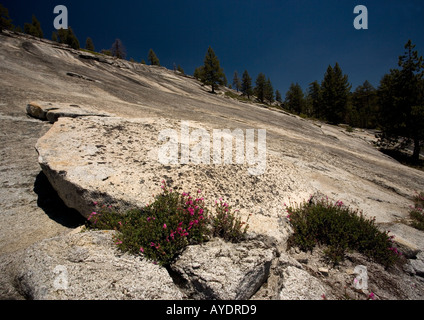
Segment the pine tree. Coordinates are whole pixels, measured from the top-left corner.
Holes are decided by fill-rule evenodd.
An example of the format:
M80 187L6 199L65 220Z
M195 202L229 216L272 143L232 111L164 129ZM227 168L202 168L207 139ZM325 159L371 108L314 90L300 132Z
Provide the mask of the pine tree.
M319 81L315 81L309 84L308 93L308 98L310 102L311 112L310 116L314 116L319 119L323 117L323 115L322 108L323 108L322 104L321 89L320 84L317 82Z
M381 81L378 93L381 108L380 119L383 131L387 136L395 137L402 136L410 139L414 142L413 160L418 162L421 146L421 142L424 138L424 66L422 56L418 56L418 51L414 50L415 46L410 39L405 45L405 54L399 57L398 66L402 69L392 69L389 74L386 74Z
M57 33L53 31L52 34L51 40L55 42L58 42L58 37Z
M41 24L40 23L35 16L34 14L32 17L32 24L26 23L24 25L24 32L27 34L34 36L34 37L43 38L43 32L41 28Z
M294 84L292 82L286 94L285 103L285 108L292 112L299 114L302 113L304 106L305 102L304 95L303 91L301 87L298 83Z
M241 89L241 83L239 78L238 73L239 72L235 71L233 77L233 83L232 83L234 88L238 91L237 92Z
M271 105L274 101L274 91L270 78L268 78L265 84L264 95L264 97Z
M71 27L69 25L68 29L64 29L62 28L58 30L58 37L59 43L66 44L67 44L72 48L76 50L78 50L80 48L80 44Z
M57 31L58 37L58 42L64 44L68 43L67 42L67 39L68 31L69 30L61 28Z
M44 38L43 33L40 22L36 19L35 15L33 15L32 20L32 24L37 31L39 39L40 38Z
M125 59L126 55L126 50L120 39L116 39L111 48L111 50L112 56L113 56L119 59Z
M209 47L205 56L204 61L202 82L206 85L210 85L212 89L212 93L215 93L215 89L220 85L225 85L225 75L220 65L219 61L212 48Z
M281 92L280 94L279 90L276 90L275 95L275 99L280 105L283 101L282 100Z
M1 4L0 5L0 32L4 31L2 30L7 30L12 28L12 19L10 19L8 9L6 8Z
M177 71L178 71L182 74L184 75L185 73L183 68L179 65L178 64Z
M148 55L148 59L151 65L161 66L160 65L160 61L153 50L151 49L150 48Z
M203 77L204 67L202 66L198 66L200 67L197 67L194 71L193 75L195 79L201 80Z
M85 49L90 51L94 52L95 50L94 44L91 38L89 37L87 37L85 47Z
M323 80L321 85L322 93L322 105L324 106L323 115L326 120L333 124L341 123L345 118L347 111L351 86L349 85L347 75L343 75L342 70L337 62L334 67L329 66Z
M254 91L255 94L260 102L264 102L265 91L266 83L266 79L264 74L263 73L259 73L256 80L256 85Z
M78 40L71 27L69 26L67 30L66 43L72 48L76 50L80 49L80 44Z
M356 88L352 95L352 113L351 118L354 118L348 123L361 128L375 128L377 124L377 115L378 111L377 98L377 92L375 88L366 80L364 83Z
M245 70L242 76L241 92L248 97L249 100L251 98L249 97L253 94L252 83L252 79L248 73L248 72L249 71Z

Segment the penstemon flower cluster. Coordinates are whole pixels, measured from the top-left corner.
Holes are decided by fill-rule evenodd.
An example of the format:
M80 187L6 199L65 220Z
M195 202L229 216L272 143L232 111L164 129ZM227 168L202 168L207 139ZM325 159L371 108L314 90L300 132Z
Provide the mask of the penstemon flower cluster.
M216 203L216 214L210 214L206 207L204 199L201 195L202 191L198 190L196 196L185 192L179 193L167 187L166 182L162 181L162 193L155 197L155 201L141 209L128 211L124 214L119 214L113 211L111 207L102 206L101 210L93 211L89 218L89 226L98 229L113 229L117 231L115 243L121 250L135 254L139 254L147 258L164 265L171 263L176 256L189 244L197 244L208 240L210 236L220 236L227 240L234 241L241 241L248 228L247 222L242 222L240 218L235 216L228 204L222 201Z

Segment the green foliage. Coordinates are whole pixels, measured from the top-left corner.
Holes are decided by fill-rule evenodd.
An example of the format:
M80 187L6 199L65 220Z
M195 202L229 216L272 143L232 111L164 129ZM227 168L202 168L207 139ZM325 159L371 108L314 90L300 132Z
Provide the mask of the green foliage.
M286 94L285 103L285 108L291 112L298 114L302 113L305 103L304 94L302 89L300 85L297 83L296 84L292 83L289 89Z
M152 66L153 65L160 66L160 61L153 50L151 49L150 48L148 55L148 60Z
M126 55L126 50L121 40L120 39L116 39L112 46L110 52L111 50L112 56L113 56L119 59L125 59Z
M377 91L367 80L364 83L356 88L352 95L352 108L349 123L355 127L366 128L375 128L378 123L378 108Z
M226 81L225 75L220 65L219 61L212 48L209 47L205 56L204 60L203 71L200 78L202 82L206 85L210 85L212 89L212 93L214 93L216 88L220 85L225 85Z
M309 115L315 116L317 119L323 118L324 114L323 113L322 96L321 87L317 80L313 82L309 84L308 93L308 100L310 104L310 110Z
M218 203L216 200L215 210L216 208L215 214L210 217L212 229L211 232L212 236L220 237L228 241L235 242L239 242L243 240L247 232L249 226L247 222L243 222L239 216L235 215L236 211L232 211L232 207L231 207L225 202L220 198Z
M317 244L326 245L327 249L325 251L326 257L335 264L337 264L344 260L346 250L355 250L364 254L375 261L387 267L391 266L398 261L400 261L401 255L392 245L392 237L386 232L381 232L375 224L375 219L368 219L356 210L352 210L348 207L344 206L342 202L338 201L334 204L330 203L327 198L318 200L312 198L299 206L287 208L288 216L294 231L289 240L289 246L297 246L303 250L312 250Z
M249 97L253 94L252 83L252 79L247 71L248 70L245 70L242 76L241 92L248 97L249 100L251 98Z
M112 56L112 54L111 50L103 49L100 51L100 53L105 55L108 56Z
M0 31L1 33L3 29L9 30L12 29L13 25L12 24L12 19L10 19L8 9L6 8L1 4L0 5Z
M270 78L268 78L265 84L264 92L264 96L265 100L267 100L269 104L272 104L274 101L274 91Z
M71 27L69 25L68 29L64 29L62 28L58 30L58 37L59 43L66 44L67 44L72 48L76 50L80 49L80 44L78 40Z
M93 42L91 38L89 37L87 37L85 45L85 49L93 52L95 51L95 47Z
M405 54L399 57L398 65L401 69L393 69L382 78L378 91L379 101L381 106L380 119L384 134L392 139L400 136L410 138L414 143L414 149L413 158L417 163L419 160L420 144L424 137L424 65L422 56L419 56L410 39L405 45Z
M233 77L233 83L232 83L234 87L237 91L238 92L241 88L241 82L237 71L235 71Z
M43 32L41 28L41 24L40 23L35 16L34 14L32 17L32 24L26 23L24 25L24 32L35 37L43 38Z
M183 68L179 65L178 64L177 71L178 71L182 74L184 75L185 73Z
M266 79L265 75L263 73L259 73L256 80L256 85L254 89L254 92L260 102L264 102L265 95Z
M58 36L56 32L52 32L52 35L51 40L55 42L58 42Z
M201 80L203 78L204 68L203 66L201 66L197 67L194 71L194 74L193 75L196 79Z
M281 104L282 102L282 97L280 92L278 91L280 90L276 90L275 95L275 99L277 102Z
M242 95L240 95L236 93L230 91L226 91L224 95L227 97L228 97L239 100L239 101L248 102L249 100L248 98Z
M343 75L342 70L337 62L334 67L328 66L324 79L321 85L321 94L323 110L323 117L331 123L336 124L344 122L348 104L349 95L351 87L348 81L347 75Z
M417 193L414 197L414 206L410 208L410 212L409 213L412 220L412 226L420 230L424 230L424 192L419 192L421 193Z
M187 245L201 243L207 240L211 236L219 236L229 241L237 242L243 239L248 228L247 222L243 222L231 212L231 208L223 201L217 202L215 214L209 214L200 190L195 197L185 192L180 194L168 188L163 180L163 192L156 197L154 202L141 209L130 210L123 214L116 213L111 207L103 206L89 215L87 227L103 230L114 230L118 231L115 242L122 251L134 254L142 254L147 258L164 265L171 263L175 258Z

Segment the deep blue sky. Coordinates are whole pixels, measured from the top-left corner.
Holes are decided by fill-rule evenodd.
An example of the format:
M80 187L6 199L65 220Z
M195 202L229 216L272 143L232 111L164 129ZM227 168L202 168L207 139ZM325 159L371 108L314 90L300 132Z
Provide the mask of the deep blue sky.
M217 0L213 1L199 0L189 0L97 1L40 0L36 1L10 0L0 0L8 10L14 24L23 27L25 22L31 22L32 13L39 19L46 38L51 38L54 17L53 8L60 4L68 6L69 22L83 47L88 36L93 39L96 50L109 49L116 38L120 38L127 49L127 58L133 57L136 61L147 60L148 49L153 48L164 67L172 68L173 63L180 64L187 73L192 74L196 67L203 64L203 59L209 45L215 50L230 84L235 70L241 75L246 68L254 81L260 71L272 80L274 89L278 89L284 96L291 82L298 82L305 91L313 80L321 81L329 64L339 63L354 89L368 79L376 88L382 76L397 65L398 56L403 53L403 47L408 39L412 40L420 54L424 56L424 0L265 0ZM361 4L368 8L368 30L357 30L353 27L354 7Z

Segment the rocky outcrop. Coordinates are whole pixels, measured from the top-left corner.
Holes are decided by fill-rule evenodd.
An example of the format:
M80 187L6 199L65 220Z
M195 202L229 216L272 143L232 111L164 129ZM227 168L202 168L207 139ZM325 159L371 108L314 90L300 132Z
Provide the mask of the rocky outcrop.
M185 250L175 263L170 267L178 278L188 296L195 299L241 300L249 299L268 279L271 263L274 257L275 250L267 247L261 242L256 240L239 243L228 243L218 238L201 245L189 246Z
M121 211L144 206L153 200L153 196L161 192L160 185L162 180L166 181L169 187L176 187L185 192L195 192L200 188L208 205L212 206L217 199L224 197L245 218L251 213L250 223L252 232L267 235L282 243L288 235L287 222L282 217L285 191L295 187L301 193L303 179L299 176L298 180L290 179L280 179L277 174L284 169L284 165L276 160L272 155L268 155L266 172L260 176L253 176L248 173L249 164L211 165L188 163L162 164L159 158L159 149L165 144L158 140L162 131L174 129L179 133L180 121L162 118L126 119L115 117L84 117L75 119L61 118L53 126L48 133L38 140L36 147L39 156L38 160L43 171L66 205L79 211L86 218L96 209L93 202L110 205ZM200 125L190 121L192 131ZM296 168L290 167L296 175Z
M100 112L90 107L73 104L61 103L39 102L29 102L26 108L27 114L35 118L42 120L46 120L52 123L56 122L60 117L68 117L73 118L91 116L110 116L112 115L104 112Z
M223 97L226 88L214 95L197 81L166 69L82 52L52 42L16 34L7 37L2 34L0 44L0 111L2 143L0 147L0 197L3 201L0 229L0 298L15 296L6 289L18 282L21 292L28 298L134 298L179 298L185 289L180 276L171 270L173 280L182 288L173 287L165 270L134 257L115 252L108 233L97 233L98 243L76 245L73 236L50 238L75 227L75 223L63 223L70 210L62 210L62 205L47 211L39 192L48 182L40 184L40 171L33 148L36 139L51 129L37 144L42 169L68 206L77 208L85 216L93 210L92 200L110 204L120 209L141 205L151 201L160 188L160 180L165 179L169 185L187 191L202 189L206 199L214 200L223 197L246 217L250 213L250 229L253 233L266 236L266 248L275 248L279 256L273 258L267 278L251 299L318 298L324 290L325 297L345 299L345 287L350 298L364 299L368 294L352 291L353 271L357 264L368 266L369 290L379 299L423 299L423 235L400 224L407 216L412 194L424 188L423 172L402 165L377 151L372 144L377 139L367 130L358 130L348 133L342 128L300 118L273 108L265 108ZM399 245L406 249L408 260L403 270L387 271L364 259L354 259L350 256L340 267L325 266L319 254L284 254L285 240L290 232L285 217L284 203L294 203L305 199L318 191L363 211L366 216L376 217L377 224L385 223ZM250 176L245 165L227 165L159 164L154 153L158 146L158 132L164 128L179 130L178 118L207 129L267 129L267 169L263 176ZM170 285L167 290L151 294L156 288L143 295L143 285L138 282L140 268L156 275ZM191 282L189 294L196 294L194 282L202 277L187 259L180 272ZM242 296L235 286L229 290L210 282L204 285L219 296ZM56 118L58 103L26 105L31 101L64 101L68 110ZM223 244L229 257L241 255L233 244ZM88 292L72 287L80 278L86 280ZM38 118L51 121L54 125L24 116L26 107ZM102 255L111 259L114 265L102 270ZM102 278L90 276L91 270L101 270ZM111 113L121 118L91 117ZM21 254L20 250L47 238L33 247ZM268 259L254 256L268 268ZM243 260L250 270L261 269ZM49 269L42 267L50 261L57 263ZM45 289L54 281L57 290ZM138 288L134 294L130 282L136 283ZM225 270L226 266L216 265L217 270ZM90 259L101 263L92 267ZM230 280L222 275L222 284ZM87 110L78 115L77 109ZM306 293L303 286L310 287Z
M282 278L282 288L279 294L278 298L282 300L323 300L323 296L330 298L325 294L331 290L331 289L327 287L320 281L316 278L311 275L306 271L295 267L289 266L284 270Z
M120 299L151 300L165 299L178 300L184 297L180 290L176 287L165 268L156 265L137 256L133 256L119 252L113 242L113 231L91 231L50 238L35 244L26 251L16 275L16 281L22 295L28 299L43 300L62 300L66 299L79 300L115 300Z

